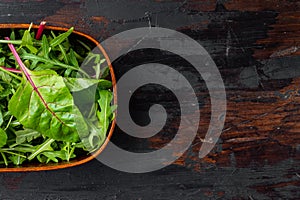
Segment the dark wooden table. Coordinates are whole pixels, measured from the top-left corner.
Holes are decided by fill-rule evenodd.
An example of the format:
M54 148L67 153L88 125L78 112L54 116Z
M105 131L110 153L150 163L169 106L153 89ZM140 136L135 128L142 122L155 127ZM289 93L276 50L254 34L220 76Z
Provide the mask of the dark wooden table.
M201 118L198 134L189 150L172 165L158 171L142 174L130 174L114 170L95 160L78 167L55 171L20 173L0 173L0 199L251 199L300 199L300 62L298 49L300 29L300 2L287 0L257 1L235 0L185 0L154 0L150 1L126 0L113 1L105 0L64 0L60 1L44 0L1 0L0 5L0 23L38 23L42 20L46 20L48 24L66 27L74 26L78 30L86 33L101 41L117 33L137 27L158 26L176 30L189 36L199 42L210 54L217 65L225 84L227 96L227 114L224 128L218 144L209 155L202 159L198 159L198 152L210 118L210 106L207 102L208 94L192 69L182 59L166 53L157 55L155 51L150 52L144 51L134 52L121 61L113 64L119 78L125 70L146 62L163 60L162 63L180 70L184 74L191 76L190 81L198 95ZM149 120L147 116L149 105L154 102L166 105L170 119L161 133L154 137L143 140L130 137L117 128L112 141L125 149L137 152L144 149L158 149L170 141L176 132L178 125L178 104L170 92L162 90L162 94L156 95L157 90L150 85L139 90L133 98L131 109L133 118L141 120L137 123L144 124Z

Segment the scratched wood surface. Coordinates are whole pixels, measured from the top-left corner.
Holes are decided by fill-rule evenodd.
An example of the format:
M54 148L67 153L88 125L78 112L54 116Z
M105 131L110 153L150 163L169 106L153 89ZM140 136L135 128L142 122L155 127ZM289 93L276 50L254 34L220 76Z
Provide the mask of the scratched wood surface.
M172 165L156 172L144 174L127 174L113 170L96 161L75 168L46 172L1 174L0 199L217 199L300 199L300 56L299 45L300 23L300 2L285 0L259 1L231 0L207 0L203 1L193 0L180 1L174 0L153 0L149 1L125 0L114 1L104 0L64 0L60 1L44 0L25 0L21 1L3 0L0 4L0 23L38 23L42 20L46 20L48 24L66 27L74 26L78 30L91 35L101 41L117 33L137 27L164 27L179 31L198 41L211 55L219 69L225 84L228 104L225 125L219 142L210 154L203 159L198 159L198 152L208 127L210 116L210 106L208 93L203 82L199 78L194 69L178 56L152 50L137 51L131 53L114 63L115 70L118 77L133 67L143 63L156 61L173 67L188 77L198 96L201 115L198 134L189 150ZM135 151L159 149L168 143L174 136L178 127L179 117L179 105L171 92L162 88L157 89L153 85L141 88L132 99L131 109L133 118L140 124L148 124L148 107L154 103L162 103L168 112L167 124L161 132L155 136L144 140L130 137L117 128L112 141L125 149Z

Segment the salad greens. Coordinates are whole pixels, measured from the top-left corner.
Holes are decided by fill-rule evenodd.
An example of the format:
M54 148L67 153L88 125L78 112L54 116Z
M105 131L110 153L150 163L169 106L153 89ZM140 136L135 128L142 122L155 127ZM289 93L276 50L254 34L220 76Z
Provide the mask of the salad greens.
M18 165L32 161L37 161L42 163L68 161L80 154L86 154L99 148L105 140L109 126L114 118L115 105L111 105L113 94L111 90L112 82L103 78L109 75L109 71L102 56L91 52L91 46L75 38L71 38L73 30L71 27L67 32L57 34L52 31L44 32L41 36L41 30L38 31L40 37L36 37L30 26L28 30L12 30L10 36L0 40L0 163L7 166L11 164ZM87 88L96 87L96 93L93 98L93 105L91 110L82 112L77 106L73 95L78 92L89 92ZM88 73L79 67L84 62L91 64L94 71Z

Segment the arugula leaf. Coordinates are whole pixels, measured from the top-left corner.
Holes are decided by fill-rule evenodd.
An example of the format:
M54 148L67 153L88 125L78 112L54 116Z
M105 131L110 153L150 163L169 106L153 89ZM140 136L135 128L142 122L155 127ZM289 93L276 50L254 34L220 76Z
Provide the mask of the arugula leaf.
M51 144L56 140L52 139L48 139L42 144L37 146L35 152L32 153L28 158L28 160L31 160L35 158L36 156L45 151L53 151L53 147L52 149Z
M61 55L63 58L64 62L68 64L69 63L69 59L66 53L66 51L64 47L63 48L62 44L58 44L61 54ZM53 31L51 31L51 33L55 40L56 37ZM53 47L52 45L51 47Z
M101 59L101 58L100 54L90 52L85 60L85 61L84 65L89 66L87 65L91 65L92 67L95 71L96 75L95 75L96 77L94 78L99 79L105 77L107 72L108 67L106 67L102 69L101 66L102 64L106 62L106 59ZM92 63L95 65L92 65L90 64Z
M37 48L34 47L33 44L32 38L30 32L30 27L29 29L25 31L22 38L22 42L21 44L22 46L26 46L32 53L37 53L38 49L37 51Z
M21 144L25 142L31 142L32 140L37 138L41 136L42 135L38 132L30 129L26 129L24 130L20 130L15 132L16 136L16 142L17 144Z
M102 132L102 134L106 134L107 131L110 123L113 118L113 110L111 106L111 101L112 103L113 96L111 92L106 90L100 90L99 92L100 98L98 101L98 103L100 107L100 111L97 111L97 116L99 120L99 124L101 128Z
M102 128L99 128L93 125L94 124L89 124L91 129L91 133L88 138L89 145L87 147L91 148L90 149L90 151L94 151L94 150L99 148L104 142L106 137L106 133L105 133L100 129Z
M40 154L43 155L46 157L47 157L46 163L48 163L50 161L56 162L56 163L60 161L56 158L58 158L62 160L69 160L67 151L63 150L59 151L47 151ZM69 158L75 158L76 156L74 154Z
M24 59L28 59L29 60L41 62L54 65L54 66L58 66L66 69L70 69L81 72L83 74L87 77L89 77L89 76L86 72L79 68L77 68L73 66L63 63L53 59L54 60L49 60L42 57L40 57L36 55L32 54L25 53L20 56Z
M15 31L13 29L10 35L10 38L13 40L15 40Z
M1 155L3 159L4 164L7 166L8 166L8 162L6 157L4 153L2 152L0 152Z
M69 161L70 159L76 157L76 155L74 153L76 146L75 147L76 143L73 143L67 142L62 146L61 150L65 151L66 153L66 158L65 160Z
M4 122L3 117L2 111L0 109L0 128L3 123Z
M73 27L71 28L66 32L61 34L52 40L51 40L50 44L50 48L51 46L52 48L60 44L73 32L74 28Z
M0 127L0 147L4 147L2 146L6 145L7 140L7 136L6 132L2 129Z
M19 166L20 164L21 166L23 162L26 161L26 158L23 157L19 155L12 155L14 156L10 156L9 159L14 163L12 164Z
M50 51L50 49L48 41L46 36L44 34L42 37L42 48L43 56L45 59L49 59L49 55L48 55Z
M6 73L0 70L0 79L4 81L6 83L10 83L12 81L12 77L7 74L9 73Z

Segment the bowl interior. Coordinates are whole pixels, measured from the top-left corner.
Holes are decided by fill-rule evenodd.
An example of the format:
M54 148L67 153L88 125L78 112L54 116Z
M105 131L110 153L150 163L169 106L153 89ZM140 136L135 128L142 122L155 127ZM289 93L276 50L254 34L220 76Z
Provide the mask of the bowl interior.
M115 126L115 119L111 124L105 141L101 147L96 151L91 154L87 152L77 155L77 157L73 159L68 162L63 161L58 163L47 163L49 164L34 163L34 162L26 164L22 164L22 166L8 166L8 167L0 165L0 172L15 172L36 171L53 170L71 167L83 164L93 159L101 153L104 149L108 143L113 133ZM108 56L102 46L93 38L85 33L79 32L75 30L70 36L70 42L75 41L79 39L86 44L92 48L98 48L105 58L110 71L110 76L107 78L112 81L113 89L112 87L114 97L113 104L117 104L116 87L116 81L114 71ZM27 24L0 24L0 35L1 39L10 34L12 29L18 30L19 29L26 29L31 25ZM68 28L50 26L46 26L44 31L47 32L53 31L56 33L64 32L68 30ZM33 24L32 29L36 29L39 27Z

